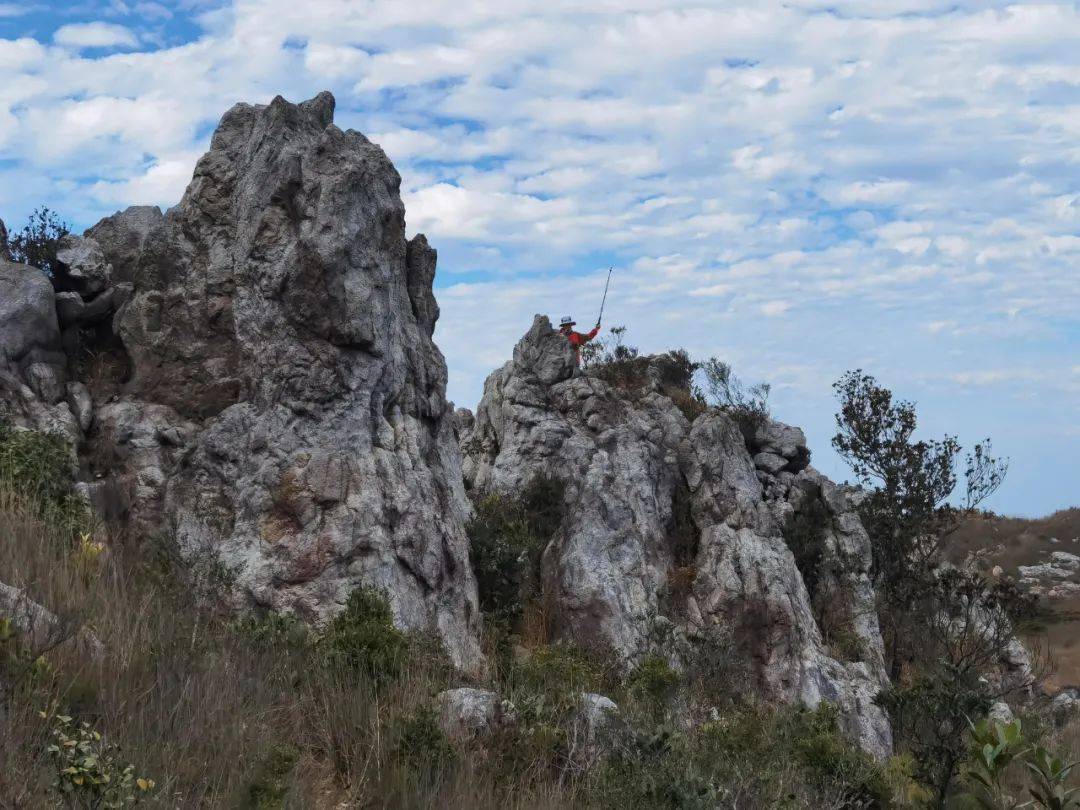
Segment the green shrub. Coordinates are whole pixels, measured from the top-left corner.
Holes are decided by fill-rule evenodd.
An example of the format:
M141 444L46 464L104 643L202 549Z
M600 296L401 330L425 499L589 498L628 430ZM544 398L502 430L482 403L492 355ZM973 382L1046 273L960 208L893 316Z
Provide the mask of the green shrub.
M56 433L43 433L16 428L7 421L0 420L0 483L29 498L38 504L44 518L71 533L88 522L85 505L73 492L76 469L67 439Z
M399 675L407 653L407 637L394 626L391 609L385 595L377 589L363 586L352 592L343 611L334 618L319 642L330 667L336 670L364 674L377 683L384 682Z
M270 611L262 612L252 611L234 621L233 626L238 635L256 647L262 649L280 647L303 648L310 642L309 628L293 616Z
M439 769L454 761L456 753L451 743L439 726L434 712L430 707L426 707L409 716L401 723L396 748L396 754L408 767L417 768Z
M288 744L276 744L271 746L257 766L254 776L241 805L242 810L279 810L284 807L284 801L289 789L288 780L299 758L299 751L295 746Z
M842 735L838 725L838 711L831 704L823 703L815 710L800 709L793 712L782 726L782 734L789 738L794 756L810 783L820 788L842 792L854 807L888 807L891 797L891 788L884 770L864 752L856 747Z
M667 660L658 655L648 655L628 675L626 683L628 692L646 704L654 714L662 713L683 683L682 676L671 667Z
M843 737L837 726L837 711L825 704L817 710L794 708L773 712L751 706L717 716L716 720L685 733L653 724L627 727L597 778L600 805L614 807L652 807L671 808L732 806L745 807L790 806L839 806L853 808L890 807L891 786L885 766L881 766Z
M827 507L819 498L807 498L801 506L787 522L782 534L786 544L793 554L797 567L812 598L816 593L822 576L827 553L826 532L831 520Z
M137 804L142 796L153 790L155 784L153 780L136 776L134 765L120 763L116 746L105 741L102 735L85 722L77 723L69 716L55 714L52 718L52 742L47 748L56 769L56 789L63 795L70 806L92 808L121 808ZM47 713L41 712L42 719L48 719Z
M475 514L468 526L470 541L470 559L476 576L481 609L495 618L515 622L520 618L525 605L540 594L540 560L544 549L562 521L564 484L556 479L538 476L516 498L495 494L484 497L475 504Z
M748 445L752 443L755 435L760 427L769 420L770 412L768 402L771 386L766 383L760 383L747 388L733 373L731 366L713 357L699 364L705 379L705 387L712 405L726 412L735 419Z

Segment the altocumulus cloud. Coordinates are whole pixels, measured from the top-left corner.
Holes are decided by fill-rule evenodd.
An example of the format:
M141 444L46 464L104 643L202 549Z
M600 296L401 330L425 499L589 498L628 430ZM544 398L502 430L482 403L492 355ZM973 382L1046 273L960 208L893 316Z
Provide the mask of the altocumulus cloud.
M1075 367L1080 341L1080 48L1080 12L1074 4L899 0L677 3L666 0L347 2L343 0L144 3L108 2L17 14L0 2L0 212L11 223L44 201L83 226L127 203L175 203L218 115L237 100L268 101L276 92L298 100L328 87L338 96L338 123L362 130L385 147L402 174L411 231L424 230L440 251L440 342L451 365L451 395L464 405L476 401L484 375L505 358L535 311L592 319L608 264L618 265L605 322L629 324L631 340L651 351L682 344L697 355L722 355L749 379L772 381L777 415L807 425L817 465L843 478L843 469L828 448L833 404L829 385L845 368L861 366L920 404L928 432L958 431L971 442L989 433L1013 460L1012 480L993 505L1017 512L1038 513L1076 501L1080 480L1069 460L1080 452L1080 394Z

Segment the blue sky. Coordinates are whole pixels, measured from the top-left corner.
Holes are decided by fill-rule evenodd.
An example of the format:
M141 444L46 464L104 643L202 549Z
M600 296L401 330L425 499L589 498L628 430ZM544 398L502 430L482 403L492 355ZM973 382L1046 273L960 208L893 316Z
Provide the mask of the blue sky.
M967 445L988 435L1012 463L1009 480L990 505L1007 513L1033 515L1080 503L1080 38L1077 4L858 0L691 4L663 0L341 1L134 2L0 2L0 217L17 228L32 208L45 202L81 228L129 204L173 205L179 198L218 118L235 101L266 102L278 93L297 101L329 88L338 97L338 125L359 129L384 147L402 174L410 232L425 232L440 253L437 293L443 314L436 336L450 366L450 397L474 407L486 374L504 361L536 312L594 318L608 264L616 266L605 322L628 325L630 341L651 352L682 345L696 355L726 358L746 380L772 382L774 414L807 430L817 467L841 480L847 472L829 448L834 402L830 385L847 368L861 367L918 405L926 435L955 434Z

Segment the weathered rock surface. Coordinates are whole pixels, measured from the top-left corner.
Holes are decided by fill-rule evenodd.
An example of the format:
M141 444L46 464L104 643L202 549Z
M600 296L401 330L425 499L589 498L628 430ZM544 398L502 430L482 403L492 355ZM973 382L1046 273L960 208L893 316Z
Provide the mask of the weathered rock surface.
M471 688L458 688L439 693L434 700L438 725L446 736L452 740L466 742L510 726L516 721L516 710L512 703L503 699L495 692Z
M75 443L80 433L77 422L65 401L67 376L67 359L62 349L53 288L48 278L40 270L0 259L0 417L11 420L18 426L36 430L62 433Z
M629 662L648 651L650 627L660 616L696 633L735 635L746 642L745 656L762 691L775 698L814 705L825 699L840 705L849 732L869 751L880 757L892 750L889 723L872 699L884 683L880 638L869 579L869 541L845 493L807 465L809 457L801 431L778 423L767 424L751 450L734 420L715 410L690 421L656 384L630 394L589 373L575 373L572 350L542 315L514 349L514 359L489 377L472 427L460 416L466 483L479 491L518 492L539 474L565 480L565 520L543 557L545 586L557 610L557 632L580 643L607 647ZM839 661L827 646L806 587L781 534L788 522L814 503L824 515L826 547L847 560L843 581L822 584L860 642L856 661ZM673 600L671 585L677 571L693 576L689 593ZM649 379L660 379L660 371L650 368Z
M83 296L94 296L106 290L112 284L112 265L107 261L99 244L93 239L69 234L61 239L57 251L57 264L66 282L70 282L73 288Z
M10 261L11 257L8 240L8 232L3 220L0 220L0 260Z

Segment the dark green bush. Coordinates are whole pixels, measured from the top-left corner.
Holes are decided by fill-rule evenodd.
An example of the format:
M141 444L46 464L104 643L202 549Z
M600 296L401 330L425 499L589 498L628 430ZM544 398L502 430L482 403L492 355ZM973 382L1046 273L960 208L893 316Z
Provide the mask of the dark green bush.
M794 556L796 564L811 597L816 595L827 553L826 532L831 519L826 505L819 498L807 498L786 524L783 530L783 538Z
M781 725L781 737L788 739L795 759L810 783L821 789L842 792L853 807L888 807L891 796L891 789L883 769L842 735L838 723L838 709L824 702L816 710L800 709L791 713Z
M475 503L475 514L468 527L470 542L470 558L477 581L481 609L495 618L514 622L520 618L525 605L540 594L540 560L544 549L562 521L564 484L556 479L540 476L535 479L516 497L489 495Z
M398 676L406 657L408 644L406 636L394 626L390 606L384 594L375 588L361 587L352 592L344 610L334 618L319 642L326 656L327 663L335 670L364 674L377 683L384 682Z
M43 517L71 532L89 522L85 506L73 491L76 469L67 440L59 434L35 432L16 428L8 422L0 420L0 484L32 499L40 507Z
M251 612L234 621L234 628L239 635L253 645L259 648L290 647L301 648L307 645L310 640L308 627L291 615L268 612Z
M442 768L454 760L456 753L451 743L439 726L434 711L429 708L423 708L405 719L401 724L396 747L396 755L410 768L435 769Z
M667 660L658 655L648 655L628 675L626 685L629 693L645 703L655 715L663 712L682 684L682 676L671 667Z
M241 804L242 810L279 810L284 807L284 801L288 792L288 780L299 758L299 751L295 746L287 744L276 744L271 746L259 763Z

